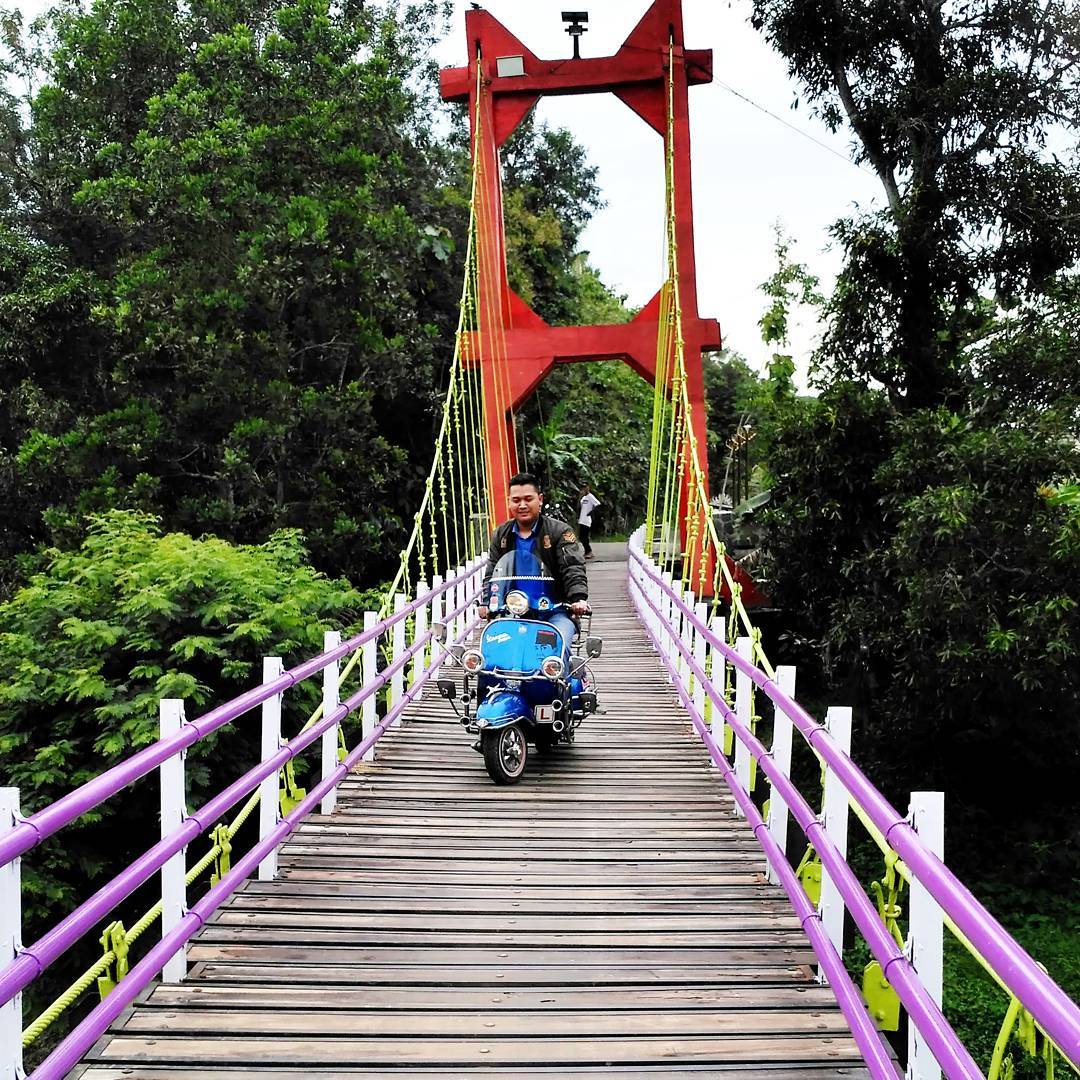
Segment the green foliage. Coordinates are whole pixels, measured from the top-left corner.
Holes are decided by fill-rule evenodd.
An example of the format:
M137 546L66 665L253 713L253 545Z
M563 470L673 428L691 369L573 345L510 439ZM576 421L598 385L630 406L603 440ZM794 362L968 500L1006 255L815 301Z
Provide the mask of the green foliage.
M40 543L75 544L84 514L124 505L161 513L172 527L244 541L264 540L277 527L303 527L318 565L368 579L384 571L407 529L430 452L432 418L452 336L459 275L451 257L463 214L443 182L447 153L427 131L430 106L415 76L438 5L335 7L316 0L250 5L97 4L88 12L62 7L51 18L40 61L44 85L32 96L29 128L9 151L18 183L7 208L0 265L8 314L0 355L5 421L0 441L0 488L16 508L6 556Z
M579 485L587 482L604 505L595 514L595 524L603 534L631 532L639 524L643 511L648 475L653 392L650 386L623 363L577 364L560 367L547 379L522 415L528 438L526 448L529 465L545 479L548 500L572 521L576 521Z
M591 216L602 204L596 179L597 168L587 165L584 151L564 128L555 130L536 123L532 112L520 124L501 151L505 185L504 210L510 286L544 319L555 326L623 320L623 307L617 300L611 305L610 295L577 252L578 239ZM594 318L596 306L607 307L608 318Z
M1034 298L1080 255L1080 192L1073 121L1080 110L1080 32L1070 5L1026 0L997 0L977 5L958 0L927 5L868 0L840 6L829 0L754 0L754 23L785 59L815 111L835 130L845 127L856 141L856 156L877 174L887 201L886 211L863 213L837 224L834 231L847 260L828 305L830 321L819 362L836 377L875 381L887 388L894 404L915 408L955 402L969 388L965 346L986 331L987 291L1006 306Z
M321 650L323 629L351 626L365 599L344 582L330 580L310 569L300 534L290 530L275 533L264 545L238 547L213 537L197 541L181 533L162 533L156 520L144 513L113 511L94 519L87 537L76 551L49 550L45 567L0 608L0 784L21 788L24 813L33 812L158 738L158 700L163 697L184 698L189 719L260 681L262 655L281 655L287 665ZM66 906L116 866L116 859L141 853L153 840L157 795L154 783L142 783L88 814L64 832L63 844L48 844L24 861L25 900L31 933L48 910ZM196 806L258 759L258 737L251 725L230 725L192 746L188 756L189 800ZM309 689L289 696L296 711L313 704L315 692Z
M965 841L952 850L951 863L977 873L988 859L1014 858L1023 881L1043 881L1075 871L1080 859L1072 827L1080 781L1080 719L1077 715L1080 627L1076 614L1080 552L1075 507L1053 485L1080 473L1080 457L1067 409L1015 409L988 394L977 408L957 413L943 408L896 416L883 393L840 386L791 411L773 448L773 507L767 515L774 599L790 611L795 648L822 670L832 690L860 707L861 761L900 801L913 787L945 790L951 820ZM987 777L998 775L1007 761L1009 798L1004 801Z

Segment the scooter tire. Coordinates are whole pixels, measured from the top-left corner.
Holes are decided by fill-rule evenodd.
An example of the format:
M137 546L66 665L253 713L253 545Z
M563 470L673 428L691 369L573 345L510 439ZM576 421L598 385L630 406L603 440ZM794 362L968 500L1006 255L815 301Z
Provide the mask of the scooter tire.
M510 785L519 782L524 772L528 756L528 744L520 724L512 724L492 732L485 732L482 738L481 747L486 767L490 777L498 785Z

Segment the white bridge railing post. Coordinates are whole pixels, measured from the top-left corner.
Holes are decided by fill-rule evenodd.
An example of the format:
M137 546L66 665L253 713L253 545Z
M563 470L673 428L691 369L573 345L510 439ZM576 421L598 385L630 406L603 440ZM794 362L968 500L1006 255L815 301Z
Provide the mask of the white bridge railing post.
M14 960L22 945L21 886L21 860L17 858L0 868L0 970ZM24 1077L22 1047L22 996L20 992L0 1008L0 1080L20 1080ZM20 811L19 788L3 787L0 791L0 837L12 830L19 821Z
M823 828L838 849L841 858L846 860L849 807L848 794L839 778L832 769L825 769ZM839 956L843 955L845 913L843 898L827 870L823 866L819 910L823 927ZM838 749L846 755L850 754L851 745L852 711L850 707L830 707L827 713L825 726ZM819 983L826 984L827 978L819 964L817 978Z
M362 668L362 682L364 686L372 685L378 674L378 638L374 637L362 646L361 664ZM368 739L374 732L377 716L377 694L371 693L364 699L361 709L361 728L362 740ZM379 619L377 613L368 611L364 613L363 627L365 633L372 631L378 625ZM363 755L363 761L371 761L375 759L375 747L373 743Z
M910 898L910 918L911 960L920 981L937 1005L941 1007L943 992L943 948L944 922L942 910L916 877L911 883ZM923 844L939 858L944 858L944 794L940 792L912 792L910 806L910 821ZM935 1058L914 1024L909 1022L907 1080L941 1080L941 1070Z
M401 618L392 626L391 637L391 663L397 663L405 653L406 647L406 619ZM404 694L404 668L401 668L391 676L390 692L388 702L388 708L395 708L401 701ZM405 594L397 593L394 599L394 614L399 616L407 605L407 598ZM401 722L399 717L396 723Z
M662 640L665 654L674 667L676 654L675 637L674 602L666 591L662 591L661 608L664 623ZM670 589L674 589L673 575L671 571L666 571L663 576L663 581ZM674 682L674 677L668 674L669 681Z
M160 832L163 839L181 827L185 814L186 791L185 776L185 751L179 751L160 765ZM186 913L186 847L169 858L160 871L162 895L161 935L163 939L178 926ZM180 699L161 699L159 703L160 739L175 737L185 723L184 702ZM187 973L187 946L183 945L165 964L162 971L162 981L166 983L182 982Z
M445 622L444 615L447 608L443 591L443 575L435 574L432 579L432 593L431 614L432 626ZM439 666L439 660L442 650L438 642L434 642L431 651L431 657L430 666L433 671ZM450 636L450 628L446 627L448 639Z
M338 747L340 722L333 725L324 732L321 739L321 779L326 780L336 769L338 761ZM336 710L340 702L339 686L340 682L339 662L336 660L323 669L323 696L322 701L324 718ZM320 804L320 813L324 815L332 814L336 806L337 796L337 787L332 787L323 797ZM341 642L341 634L337 631L325 631L324 636L324 652L338 647Z
M791 718L777 706L774 711L773 738L771 751L773 762L785 778L790 779L791 771L793 726ZM770 792L769 803L768 830L781 851L786 855L787 845L789 809L774 785ZM779 666L776 671L776 683L781 692L789 699L794 699L796 680L796 668L792 666ZM766 860L766 877L770 884L780 885L780 879L771 863Z
M261 760L266 761L278 752L281 744L281 732L282 694L277 694L263 702L261 709ZM259 823L259 840L265 839L278 824L280 813L279 786L279 772L275 772L263 779L260 786ZM258 865L258 881L271 881L277 877L277 849L275 847ZM263 658L263 684L271 683L283 673L284 667L280 657L268 656Z
M724 701L726 671L726 660L721 650L710 644L707 650L710 658L709 678L714 694ZM721 708L713 701L711 707L710 732L714 741L718 747L723 748L726 722ZM713 633L720 641L726 641L726 619L718 613L714 613L710 626Z
M671 608L673 632L672 653L675 664L678 682L685 688L689 686L688 666L681 646L688 646L688 623L676 602L672 601ZM686 591L681 581L673 581L673 588L678 599L685 602L686 596Z
M752 682L749 676L741 670L736 669L736 697L735 710L736 716L749 732L752 726ZM748 746L736 736L735 741L735 771L739 784L749 794L751 782L751 754ZM753 643L751 637L739 637L736 644L736 651L742 659L753 661ZM734 811L738 817L746 816L736 802Z
M428 602L427 598L430 590L425 582L421 581L416 586L416 599L425 601L416 610L414 616L414 628L413 641L414 645L425 637L428 631ZM411 674L409 682L410 688L414 687L421 679L427 669L428 646L425 644L414 656L411 666Z
M693 636L693 657L697 666L704 672L706 664L706 641L703 633L697 626L692 626ZM695 675L693 697L695 710L704 723L706 695L704 679ZM695 616L703 625L707 625L708 615L708 607L706 603L700 601L694 608Z

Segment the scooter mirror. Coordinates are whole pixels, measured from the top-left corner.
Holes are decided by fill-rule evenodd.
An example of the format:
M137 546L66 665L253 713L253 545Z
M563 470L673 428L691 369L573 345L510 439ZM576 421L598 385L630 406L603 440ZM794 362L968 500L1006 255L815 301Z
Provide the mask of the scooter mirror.
M433 639L441 643L446 641L447 635L447 629L445 624L438 622L432 624L431 632Z
M601 638L597 637L590 637L586 639L585 649L586 647L586 655L590 658L595 658L600 656L602 652L603 642Z
M447 649L452 662L455 666L460 666L465 649L465 646L461 644L454 644Z
M452 680L439 679L437 682L437 687L441 697L449 701L453 701L457 695L457 688L456 683Z

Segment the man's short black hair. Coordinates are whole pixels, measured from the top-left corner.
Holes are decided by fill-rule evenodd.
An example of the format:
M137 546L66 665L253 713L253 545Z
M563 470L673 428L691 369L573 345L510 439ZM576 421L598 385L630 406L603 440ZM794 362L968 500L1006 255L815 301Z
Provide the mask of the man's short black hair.
M534 487L538 494L542 494L543 490L541 482L537 476L533 474L525 472L521 472L511 477L508 483L508 490L514 486L524 486L529 485Z

